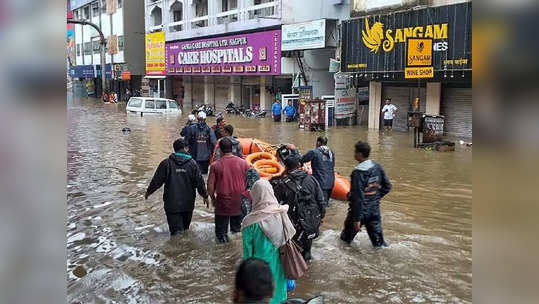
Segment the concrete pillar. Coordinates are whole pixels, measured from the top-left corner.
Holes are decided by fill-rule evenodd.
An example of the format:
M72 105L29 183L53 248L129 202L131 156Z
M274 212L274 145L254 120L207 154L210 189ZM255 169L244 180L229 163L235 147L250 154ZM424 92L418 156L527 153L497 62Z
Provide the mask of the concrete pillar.
M368 129L380 129L380 124L382 93L382 82L377 82L371 81L369 84L369 110Z
M205 76L204 79L204 104L208 104L212 106L214 106L215 97L214 94L215 93L214 86L214 80L212 76Z
M426 89L426 114L431 115L440 115L441 95L441 83L437 82L427 82Z
M268 84L269 87L271 81L268 77L262 76L260 76L260 109L268 111L269 110L272 103L272 97L270 93L265 90L267 89L265 89Z
M229 100L230 102L234 102L234 104L239 105L241 104L240 78L237 76L231 76L230 79Z
M191 107L192 105L192 77L188 76L183 76L184 95L183 104L184 106L188 106Z

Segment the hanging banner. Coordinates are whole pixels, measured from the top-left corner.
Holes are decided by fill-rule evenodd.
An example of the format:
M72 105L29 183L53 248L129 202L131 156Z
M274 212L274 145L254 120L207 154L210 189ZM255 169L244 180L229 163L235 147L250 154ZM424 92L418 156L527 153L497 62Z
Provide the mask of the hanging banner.
M146 75L166 75L165 64L165 32L157 32L153 33L146 34L145 40L146 62Z
M468 3L399 12L388 15L378 15L343 21L342 34L341 71L362 73L366 72L379 73L396 72L404 74L405 67L413 65L418 66L433 66L433 71L454 70L452 71L471 70L472 66L472 26L471 22L472 4ZM408 46L412 47L412 53L408 52ZM410 60L408 53L413 56L418 55ZM408 43L413 39L420 39L415 41ZM428 52L431 56L425 56Z
M107 38L108 47L108 52L110 55L114 55L118 53L118 36L116 35L112 35Z
M116 13L117 7L117 0L106 0L106 13L110 15Z
M352 117L355 115L356 109L356 92L355 88L348 88L347 82L347 78L343 76L335 75L335 118L340 119Z
M219 37L208 39L175 42L166 44L166 75L173 75L281 75L281 29L261 32Z

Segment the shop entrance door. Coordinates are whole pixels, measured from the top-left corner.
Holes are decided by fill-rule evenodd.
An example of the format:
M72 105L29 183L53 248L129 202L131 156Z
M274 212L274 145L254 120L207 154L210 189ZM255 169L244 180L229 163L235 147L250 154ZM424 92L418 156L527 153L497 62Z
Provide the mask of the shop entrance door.
M257 85L244 85L243 88L242 105L246 108L253 108L253 105L259 106L260 104L260 87Z

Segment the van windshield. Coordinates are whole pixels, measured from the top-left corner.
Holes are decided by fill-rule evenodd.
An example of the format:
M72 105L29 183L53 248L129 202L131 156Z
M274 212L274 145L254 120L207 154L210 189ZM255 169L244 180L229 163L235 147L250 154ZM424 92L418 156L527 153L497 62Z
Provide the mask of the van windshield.
M142 100L139 98L131 98L128 104L129 107L135 107L140 108L142 104Z

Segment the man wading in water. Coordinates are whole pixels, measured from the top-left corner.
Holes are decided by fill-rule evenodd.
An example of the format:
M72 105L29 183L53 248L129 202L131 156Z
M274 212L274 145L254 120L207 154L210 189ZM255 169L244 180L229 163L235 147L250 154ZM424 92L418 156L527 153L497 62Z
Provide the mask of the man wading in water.
M232 154L232 143L230 139L226 137L219 140L219 148L223 154L220 159L211 165L208 180L208 189L212 204L215 208L215 230L216 238L218 243L225 243L229 241L228 234L229 225L232 233L237 233L241 231L242 214L241 209L241 194L245 189L245 176L250 167L246 161Z
M197 164L188 153L187 148L188 144L186 140L180 138L174 142L173 147L175 152L160 163L146 191L145 200L165 183L163 198L165 210L169 227L170 234L174 235L189 229L195 202L196 190L202 196L207 207L209 207L208 196L204 182L199 168Z
M368 143L359 141L355 146L355 159L360 163L351 174L351 190L349 194L350 199L348 214L345 221L343 230L340 237L344 241L350 245L357 233L361 231L361 226L365 226L369 237L373 246L377 248L382 247L387 247L383 235L380 211L380 201L384 196L390 192L392 186L381 165L369 159L370 151L370 147Z

